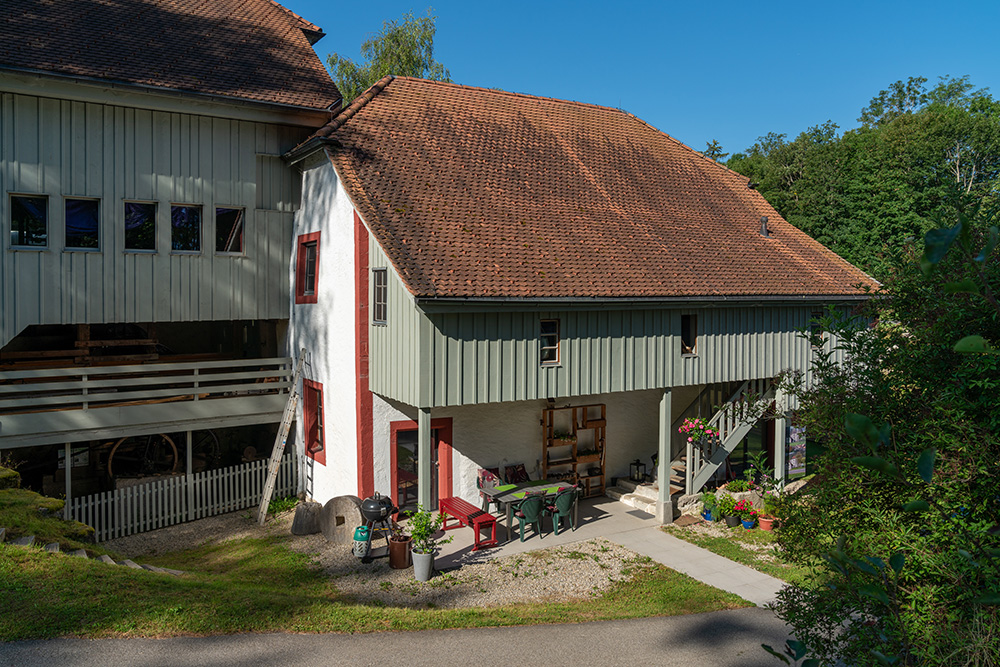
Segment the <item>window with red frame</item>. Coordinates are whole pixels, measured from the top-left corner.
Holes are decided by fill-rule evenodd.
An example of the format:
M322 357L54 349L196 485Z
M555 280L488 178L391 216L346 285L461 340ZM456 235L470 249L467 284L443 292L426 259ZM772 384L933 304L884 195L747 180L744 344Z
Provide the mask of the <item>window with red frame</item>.
M320 231L299 236L297 244L295 289L295 304L317 303L320 249L319 251Z
M318 463L325 465L325 440L324 427L325 423L323 409L323 389L322 384L309 380L303 380L303 414L305 451L307 456L313 459Z

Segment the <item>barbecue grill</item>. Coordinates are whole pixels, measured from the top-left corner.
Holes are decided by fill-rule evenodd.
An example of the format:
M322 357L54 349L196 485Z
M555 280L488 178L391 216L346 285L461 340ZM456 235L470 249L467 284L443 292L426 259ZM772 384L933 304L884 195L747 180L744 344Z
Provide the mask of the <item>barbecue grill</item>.
M371 542L377 530L386 541L386 545L388 548L392 524L392 518L398 511L389 497L382 496L378 492L362 501L360 509L365 525L356 528L353 549L354 555L366 562L370 561Z

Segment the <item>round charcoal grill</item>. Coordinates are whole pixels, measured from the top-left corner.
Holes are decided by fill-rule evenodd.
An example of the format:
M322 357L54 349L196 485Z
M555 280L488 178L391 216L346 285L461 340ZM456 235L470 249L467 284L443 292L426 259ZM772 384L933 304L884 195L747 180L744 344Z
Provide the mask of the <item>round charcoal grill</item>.
M398 511L389 497L382 496L377 491L374 495L362 501L361 508L361 513L366 522L372 523L385 521Z
M360 510L367 529L364 541L356 539L353 548L354 555L366 562L370 561L371 542L377 530L385 537L387 549L392 525L392 516L399 511L393 504L389 497L381 496L377 491L374 495L362 501Z

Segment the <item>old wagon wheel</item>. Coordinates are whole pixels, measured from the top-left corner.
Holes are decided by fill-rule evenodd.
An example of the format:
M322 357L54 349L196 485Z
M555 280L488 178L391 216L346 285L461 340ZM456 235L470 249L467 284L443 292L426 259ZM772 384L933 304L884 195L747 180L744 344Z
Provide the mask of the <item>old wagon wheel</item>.
M169 473L177 470L180 460L175 443L165 434L152 434L139 436L131 436L120 439L113 447L108 457L107 465L108 477L115 478L113 465L117 464L119 475L128 476Z

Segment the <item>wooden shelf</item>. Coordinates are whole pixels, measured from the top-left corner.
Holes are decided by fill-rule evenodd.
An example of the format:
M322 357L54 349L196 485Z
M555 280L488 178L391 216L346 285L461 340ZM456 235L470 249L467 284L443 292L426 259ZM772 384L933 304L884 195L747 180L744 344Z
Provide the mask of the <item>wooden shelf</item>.
M543 439L542 478L568 478L580 483L584 497L602 495L605 490L605 448L606 404L590 404L586 405L543 409ZM558 458L553 458L553 449L559 449ZM580 455L580 449L587 450L588 454ZM599 470L599 474L591 474L591 470ZM549 468L559 468L553 472Z

